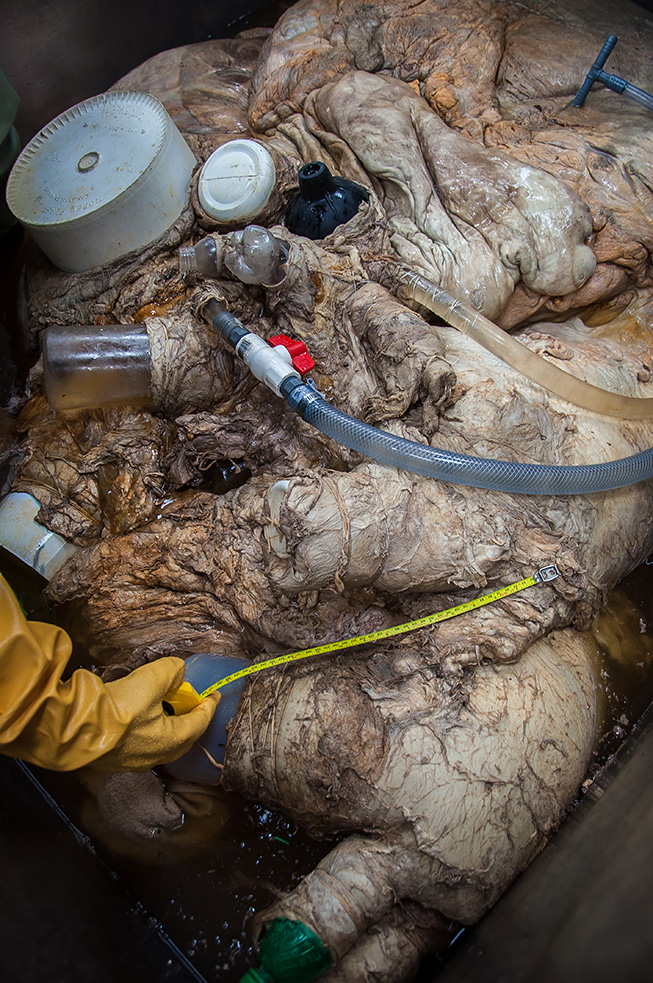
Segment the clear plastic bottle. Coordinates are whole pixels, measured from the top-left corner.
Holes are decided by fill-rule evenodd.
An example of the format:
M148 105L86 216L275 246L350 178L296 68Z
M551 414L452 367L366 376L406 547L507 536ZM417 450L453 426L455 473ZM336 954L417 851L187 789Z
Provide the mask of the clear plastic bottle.
M180 269L182 273L196 272L204 276L218 276L226 269L244 283L277 286L285 279L288 248L285 243L263 227L251 225L244 229L224 236L208 235L194 246L179 248Z
M50 326L43 335L43 363L46 394L49 404L58 411L96 408L108 405L144 405L150 400L150 351L147 331L144 325L113 325L98 325Z

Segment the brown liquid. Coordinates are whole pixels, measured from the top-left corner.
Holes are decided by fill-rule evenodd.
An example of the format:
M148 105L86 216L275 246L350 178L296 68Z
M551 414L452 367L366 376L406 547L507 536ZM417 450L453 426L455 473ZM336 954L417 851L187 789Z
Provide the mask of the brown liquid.
M183 302L186 297L186 291L182 291L168 300L157 303L152 302L144 305L138 309L133 315L133 321L138 324L149 318L166 316L172 309Z

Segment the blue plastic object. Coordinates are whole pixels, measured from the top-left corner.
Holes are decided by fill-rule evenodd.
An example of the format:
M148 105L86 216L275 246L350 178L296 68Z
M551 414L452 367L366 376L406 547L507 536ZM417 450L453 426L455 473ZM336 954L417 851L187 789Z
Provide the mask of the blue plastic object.
M220 690L221 699L210 725L204 734L184 756L166 765L166 770L174 777L182 780L211 785L220 785L227 737L226 726L235 714L247 677L243 677L228 684ZM202 653L190 657L186 662L185 680L191 683L197 692L201 693L219 680L250 665L249 660L211 653Z
M572 102L572 106L577 108L582 106L594 82L598 81L613 91L626 95L653 111L653 96L616 75L610 74L604 71L603 67L609 55L615 46L618 40L617 36L610 34Z

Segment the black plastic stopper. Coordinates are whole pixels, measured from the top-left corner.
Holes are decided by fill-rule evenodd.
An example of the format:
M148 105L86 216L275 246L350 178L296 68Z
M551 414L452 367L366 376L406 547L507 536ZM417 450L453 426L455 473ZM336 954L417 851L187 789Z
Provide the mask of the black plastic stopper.
M322 239L332 232L340 225L348 221L356 214L361 203L369 200L369 194L363 187L352 181L342 178L334 177L323 162L314 161L306 164L299 170L299 191L289 202L285 217L285 225L293 233L315 240Z

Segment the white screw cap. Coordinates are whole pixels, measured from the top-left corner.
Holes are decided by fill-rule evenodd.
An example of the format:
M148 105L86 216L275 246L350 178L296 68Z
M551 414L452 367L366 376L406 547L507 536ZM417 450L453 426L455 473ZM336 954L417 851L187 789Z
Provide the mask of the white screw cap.
M90 98L61 114L36 135L16 161L7 183L8 207L55 266L66 272L80 272L100 267L158 240L177 221L188 201L191 176L197 163L193 154L160 101L147 93L118 90Z
M204 211L217 222L229 223L236 221L248 222L259 214L267 202L274 187L276 179L276 172L272 156L262 144L249 139L237 139L224 144L211 154L203 166L198 181L198 197Z

